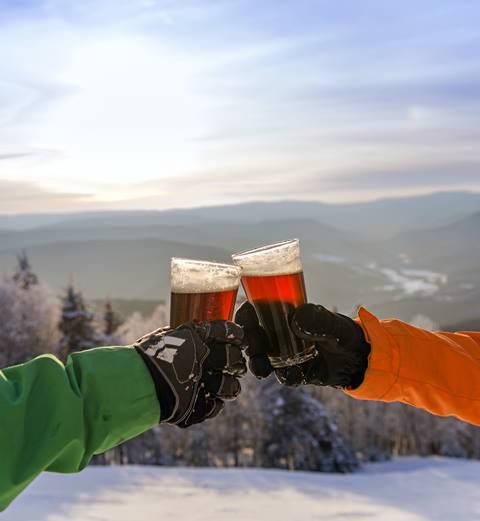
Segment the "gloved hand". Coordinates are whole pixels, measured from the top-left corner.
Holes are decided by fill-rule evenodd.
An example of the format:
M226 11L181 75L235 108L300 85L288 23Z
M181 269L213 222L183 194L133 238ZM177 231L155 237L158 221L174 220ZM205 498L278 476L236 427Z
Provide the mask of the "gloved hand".
M290 327L295 335L306 342L315 344L318 355L302 364L275 369L271 366L267 354L269 350L269 339L266 332L260 325L253 305L246 301L237 312L234 320L244 328L246 349L251 372L258 378L265 378L274 371L279 382L288 386L297 386L301 384L308 384L346 388L356 388L362 383L367 366L371 346L366 342L362 329L351 319L343 315L331 312L322 306L311 304L301 305L294 311L290 319Z
M241 389L239 377L246 373L246 364L241 350L244 334L241 327L232 322L219 320L210 322L188 322L175 329L161 328L140 338L134 346L145 362L154 381L160 406L161 416L160 421L186 427L213 417L220 413L224 406L224 400L231 400L238 396Z

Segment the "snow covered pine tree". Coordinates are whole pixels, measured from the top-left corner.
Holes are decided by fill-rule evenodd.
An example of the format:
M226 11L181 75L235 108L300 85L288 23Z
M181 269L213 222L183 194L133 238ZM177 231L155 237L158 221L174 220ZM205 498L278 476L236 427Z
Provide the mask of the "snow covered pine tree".
M33 285L38 285L38 278L36 274L32 271L28 257L24 249L17 257L18 262L17 269L14 274L13 279L14 281L20 288L25 290L30 288Z
M65 359L71 352L91 348L99 345L99 340L93 325L93 313L87 310L83 297L80 291L76 291L73 284L69 284L62 299L62 312L59 326L62 336L59 343L60 348L59 351Z
M105 301L104 312L104 329L103 333L107 336L111 336L115 332L118 327L119 323L117 323L116 315L113 308L110 298Z
M122 325L123 321L114 308L109 297L105 302L104 308L103 321L103 328L102 333L104 338L102 340L102 344L108 346L118 345L122 343L123 340L118 332L118 328Z
M291 470L307 470L325 472L339 472L344 473L354 471L358 466L358 462L353 452L340 435L336 426L321 403L310 395L306 389L298 388L292 389L279 385L273 378L269 378L263 384L259 392L259 398L261 402L263 423L263 462L262 466L267 467L283 468Z

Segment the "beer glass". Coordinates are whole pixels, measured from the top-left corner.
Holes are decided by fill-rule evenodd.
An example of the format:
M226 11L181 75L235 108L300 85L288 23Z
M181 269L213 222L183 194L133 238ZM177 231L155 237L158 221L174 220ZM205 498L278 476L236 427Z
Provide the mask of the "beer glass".
M182 324L191 320L209 321L214 320L231 320L240 281L240 269L232 265L180 258L171 258L171 295L170 326L175 328Z
M232 257L234 263L242 269L242 284L248 299L255 308L261 324L266 331L270 342L270 350L268 354L271 364L275 367L283 367L300 364L316 355L315 345L299 340L292 332L289 326L289 319L292 313L297 306L306 302L306 294L298 239L295 239L235 254Z

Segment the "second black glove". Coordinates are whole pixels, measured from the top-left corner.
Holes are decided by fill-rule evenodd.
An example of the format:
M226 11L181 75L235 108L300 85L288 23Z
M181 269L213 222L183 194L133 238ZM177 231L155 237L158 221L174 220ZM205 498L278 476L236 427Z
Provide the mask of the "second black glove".
M265 378L274 371L278 380L284 385L293 386L308 384L347 388L356 388L362 383L368 363L368 356L370 352L370 346L366 341L361 327L348 317L340 314L331 312L322 306L311 304L305 304L298 307L292 315L290 322L291 329L298 338L315 344L318 355L302 364L273 369L266 354L270 351L268 335L259 323L254 307L246 301L237 312L234 320L245 329L246 353L249 359L249 366L252 373L259 378Z

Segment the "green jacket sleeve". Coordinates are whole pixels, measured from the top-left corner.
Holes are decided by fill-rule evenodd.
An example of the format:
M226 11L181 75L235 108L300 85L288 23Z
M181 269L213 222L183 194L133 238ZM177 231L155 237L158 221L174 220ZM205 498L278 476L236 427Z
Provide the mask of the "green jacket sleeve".
M159 421L160 411L153 382L147 369L140 357L132 347L109 347L89 350L72 354L68 359L66 366L53 356L45 355L23 364L8 368L0 372L0 510L4 509L41 471L77 472L86 466L94 454L102 452L152 427Z

